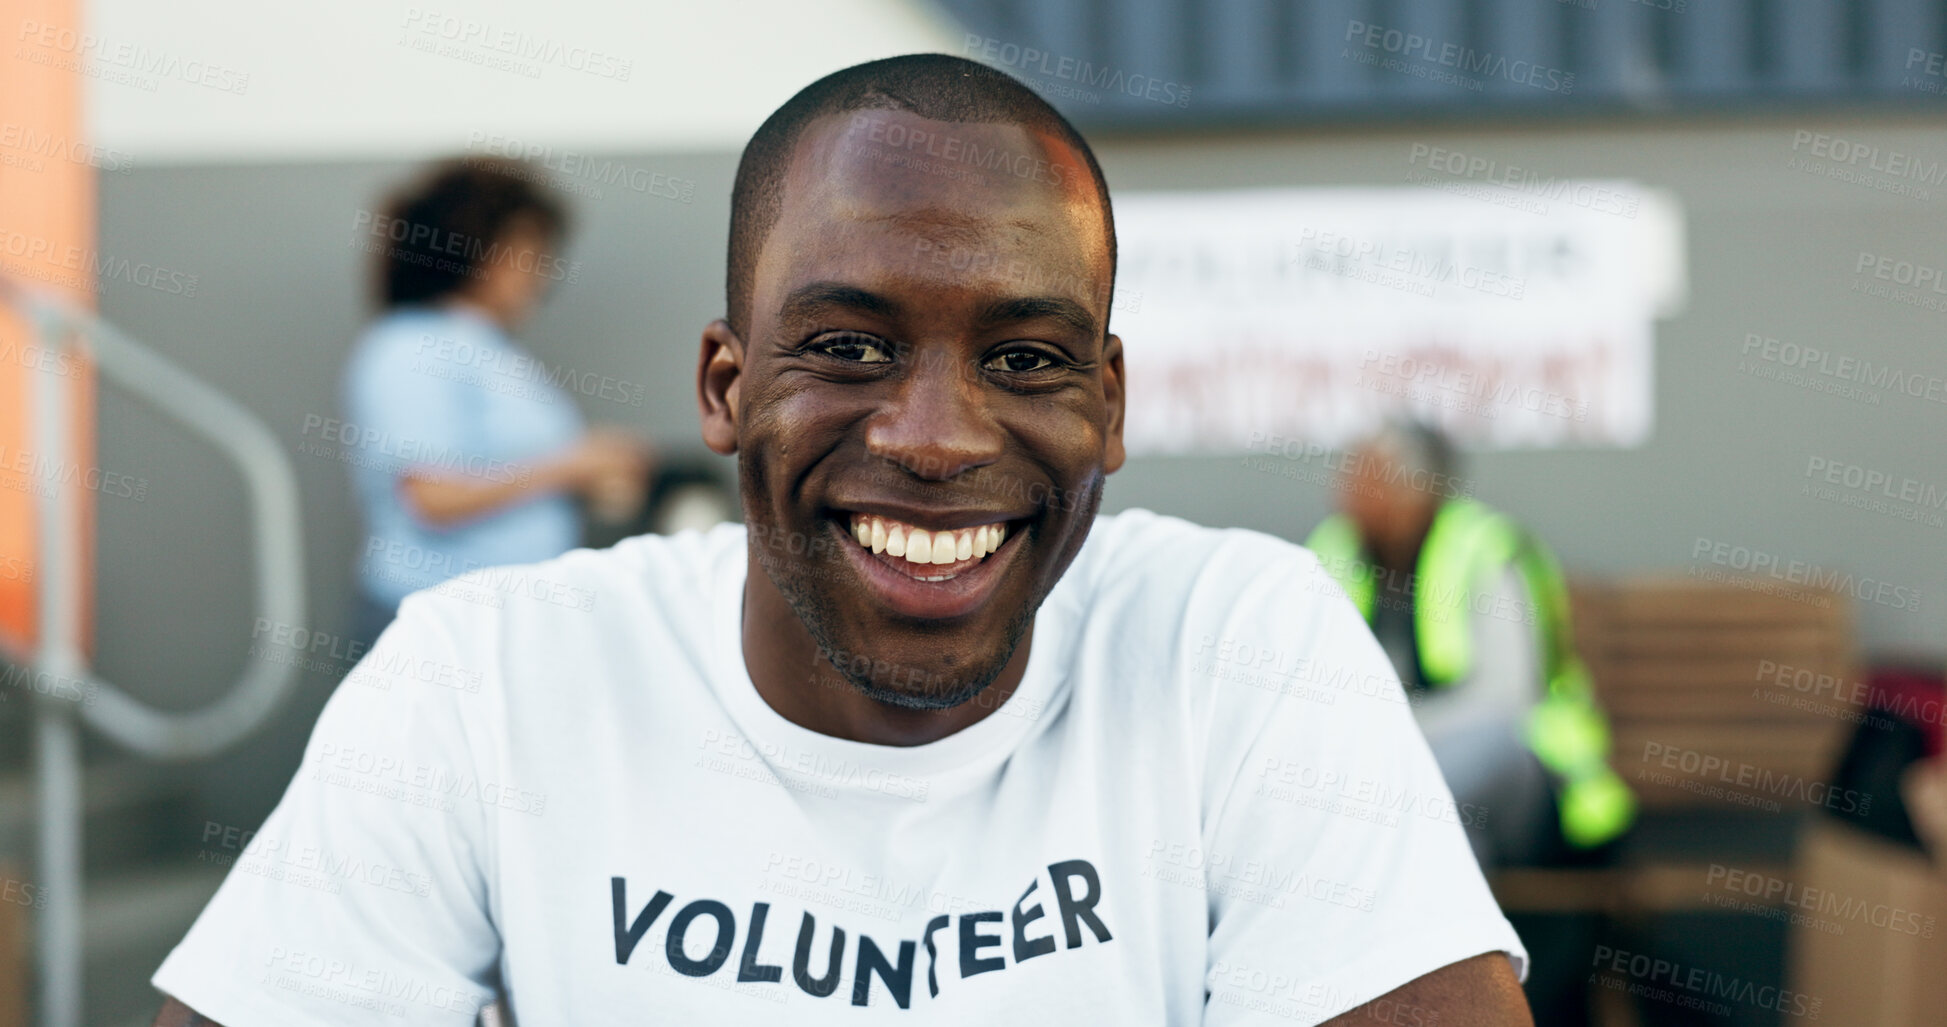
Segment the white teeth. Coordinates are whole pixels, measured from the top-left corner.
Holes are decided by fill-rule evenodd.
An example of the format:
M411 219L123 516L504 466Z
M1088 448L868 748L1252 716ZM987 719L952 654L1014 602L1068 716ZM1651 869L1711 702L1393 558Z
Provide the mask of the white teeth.
M918 565L946 565L987 556L998 549L1005 537L1005 523L993 523L966 529L932 531L873 516L854 515L853 534L859 545L876 553L884 553ZM945 580L930 578L920 580Z

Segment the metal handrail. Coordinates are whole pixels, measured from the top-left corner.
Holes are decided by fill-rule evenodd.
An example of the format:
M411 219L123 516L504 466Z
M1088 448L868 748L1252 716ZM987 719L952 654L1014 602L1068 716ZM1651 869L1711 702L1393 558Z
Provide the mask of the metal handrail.
M292 661L254 661L221 699L198 711L174 712L153 708L94 675L79 644L80 550L71 495L61 479L69 428L68 391L51 362L42 361L35 389L33 425L37 468L50 482L39 494L37 529L41 620L35 652L36 670L91 685L87 704L43 695L39 704L36 735L37 804L41 821L39 870L44 888L56 899L42 908L37 948L41 978L41 1021L49 1027L77 1027L80 1018L81 948L81 760L75 714L126 748L156 759L189 760L221 752L263 724L289 696L298 667ZM305 612L301 520L296 480L288 458L272 433L244 407L92 314L46 291L0 273L0 299L19 307L47 350L77 348L110 380L212 442L238 464L251 500L256 616L278 624L301 625Z

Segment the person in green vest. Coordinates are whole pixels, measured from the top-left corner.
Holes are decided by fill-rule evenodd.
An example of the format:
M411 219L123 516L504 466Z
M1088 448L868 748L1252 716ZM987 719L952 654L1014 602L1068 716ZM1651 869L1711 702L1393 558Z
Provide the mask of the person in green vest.
M1574 653L1565 580L1553 556L1535 535L1470 496L1471 487L1457 479L1454 449L1445 435L1421 423L1389 422L1351 450L1340 490L1340 511L1321 522L1305 542L1370 624L1413 701L1415 716L1455 797L1456 809L1483 866L1561 862L1604 854L1632 823L1636 807L1632 792L1608 764L1609 732L1586 669Z

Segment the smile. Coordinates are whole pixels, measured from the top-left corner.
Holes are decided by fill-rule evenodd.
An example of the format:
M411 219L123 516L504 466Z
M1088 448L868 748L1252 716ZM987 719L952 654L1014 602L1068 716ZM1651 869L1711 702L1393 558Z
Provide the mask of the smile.
M929 524L915 514L907 514L921 523L842 509L828 523L834 535L849 536L849 541L836 540L846 561L857 572L861 584L883 607L903 617L932 622L964 617L984 607L1000 588L1027 539L1020 538L1029 523L1024 520L995 520L980 525L946 526L981 517L957 511Z
M1008 535L1005 521L955 529L929 529L878 516L854 513L851 517L852 534L859 546L873 553L895 558L887 563L905 562L908 566L900 569L923 581L945 581L976 565L998 549Z

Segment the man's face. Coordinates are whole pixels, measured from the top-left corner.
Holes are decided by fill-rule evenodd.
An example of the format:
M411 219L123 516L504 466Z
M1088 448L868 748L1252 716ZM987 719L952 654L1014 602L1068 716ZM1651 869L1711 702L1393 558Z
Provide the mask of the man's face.
M998 676L1041 603L1081 547L1099 502L1104 476L1121 465L1121 343L1105 334L1111 272L1102 215L1083 157L1057 140L1014 125L936 122L904 112L874 110L825 118L802 134L786 179L782 208L758 258L735 407L742 496L753 556L839 671L876 701L921 708L957 705Z
M1362 446L1351 454L1352 468L1340 483L1340 507L1354 522L1369 545L1391 552L1415 547L1430 520L1433 508L1438 501L1434 493L1407 485L1408 476L1398 473L1396 456L1382 447Z

